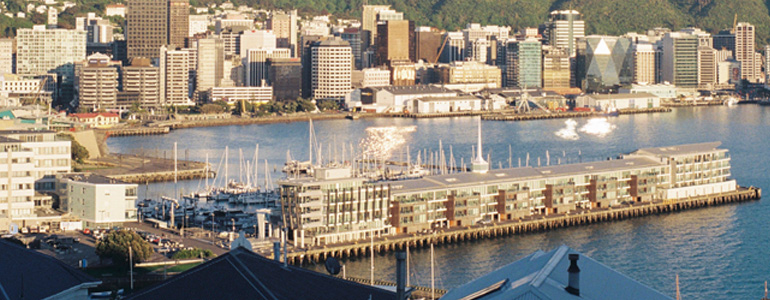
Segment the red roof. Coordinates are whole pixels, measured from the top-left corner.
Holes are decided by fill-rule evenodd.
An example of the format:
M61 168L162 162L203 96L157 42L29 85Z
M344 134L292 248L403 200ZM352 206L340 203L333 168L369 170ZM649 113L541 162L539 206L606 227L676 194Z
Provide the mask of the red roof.
M87 119L94 118L101 115L101 116L106 117L119 117L118 113L113 113L102 112L98 113L74 113L69 115L70 117L74 117L80 119Z

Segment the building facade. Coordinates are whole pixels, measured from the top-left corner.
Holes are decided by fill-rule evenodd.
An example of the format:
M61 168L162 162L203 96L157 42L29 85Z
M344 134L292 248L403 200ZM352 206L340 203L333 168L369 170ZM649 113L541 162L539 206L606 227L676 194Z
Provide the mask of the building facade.
M697 54L698 40L696 36L682 33L666 33L661 41L663 48L661 68L661 79L679 87L698 87L697 75L698 71Z
M545 25L545 35L549 45L561 48L566 49L572 58L576 55L577 45L577 40L581 38L585 37L585 22L582 20L579 12L574 10L564 10L562 11L554 11L550 13L549 19Z
M351 82L351 76L353 65L353 59L351 47L346 41L338 38L334 38L314 43L311 49L312 63L311 87L312 91L312 98L317 99L327 99L342 100L352 87Z
M17 30L17 75L39 75L53 72L61 77L59 95L65 101L69 101L74 95L74 63L86 60L86 31L59 29L47 29L42 24L29 29L21 28Z
M539 41L530 38L530 40L509 42L507 45L506 58L506 86L527 87L542 87L542 62L541 45Z
M129 108L133 103L138 103L144 109L155 109L160 108L160 101L161 97L160 92L160 72L159 68L151 65L149 59L141 58L134 58L130 66L123 67L123 92L137 96L133 99L127 99L132 103L118 103Z
M84 108L94 111L106 109L117 109L118 77L118 69L116 65L112 64L109 57L105 55L96 54L89 57L78 70L76 75L75 86L78 96L78 104L80 108Z
M85 173L72 173L57 176L57 193L62 204L61 208L82 221L83 228L89 228L93 229L100 228L106 229L121 225L126 222L136 221L137 215L136 203L138 184L128 183L102 176Z
M190 9L189 0L167 0L167 44L176 46L177 47L185 47L185 38L187 38L190 30L189 13Z
M302 76L302 64L300 58L271 58L267 60L268 70L268 84L273 88L273 100L296 100L302 96L303 79Z
M652 84L656 83L657 72L656 65L656 51L654 46L649 43L634 43L633 82L638 83L643 83Z
M160 95L162 99L161 103L166 106L187 105L191 104L189 97L189 52L180 48L173 49L169 49L167 45L160 48L160 61L159 65L160 77Z
M735 47L734 56L737 61L741 62L741 74L742 78L754 83L758 82L761 77L761 69L757 66L762 64L761 57L757 60L755 45L756 42L755 37L755 27L749 23L739 22L735 28Z
M631 83L633 79L633 65L634 61L632 40L626 38L611 36L597 36L593 35L578 40L578 50L576 62L576 83L585 89L591 91L601 90L605 88Z
M291 57L298 57L298 17L296 9L287 13L279 12L273 12L267 22L266 26L268 30L272 30L277 39L277 47L290 49L291 53Z
M268 59L291 58L291 50L287 48L251 48L253 49L248 49L244 56L243 63L245 74L245 85L250 86L261 86L263 80L268 80L269 76Z
M570 59L566 50L547 46L543 46L542 63L542 87L545 89L551 89L570 88L571 76L571 68Z
M221 86L222 81L224 77L224 62L225 58L224 47L224 42L220 39L214 38L198 39L197 54L196 83L196 91L199 97L196 101L205 101L205 93L209 88Z
M158 58L160 47L168 43L168 35L169 31L168 14L169 5L168 0L129 0L127 4L126 26L127 56L130 59L135 57Z

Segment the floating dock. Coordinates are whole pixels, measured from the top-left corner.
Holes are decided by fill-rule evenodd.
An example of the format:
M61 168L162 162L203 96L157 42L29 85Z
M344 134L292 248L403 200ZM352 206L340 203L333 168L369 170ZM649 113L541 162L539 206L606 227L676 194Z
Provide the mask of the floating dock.
M426 247L432 244L445 244L545 231L568 227L623 220L633 218L681 211L705 207L723 205L757 200L761 198L761 189L753 187L746 188L742 187L732 192L692 197L680 200L676 200L649 202L643 202L617 207L586 210L571 211L565 214L555 214L547 216L538 216L487 225L482 225L458 227L426 234L415 234L377 238L373 243L366 241L306 249L289 253L287 257L289 263L297 265L315 263L323 263L327 257L348 258L370 255L372 250L379 253L405 249L408 246L414 248Z
M169 127L133 127L129 128L121 128L111 129L105 130L108 136L124 136L147 135L154 135L165 134L169 133L170 129Z

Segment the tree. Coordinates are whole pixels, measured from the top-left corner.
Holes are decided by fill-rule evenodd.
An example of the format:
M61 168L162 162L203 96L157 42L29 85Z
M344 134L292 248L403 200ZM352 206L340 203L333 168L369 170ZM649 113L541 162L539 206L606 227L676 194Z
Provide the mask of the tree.
M318 108L323 111L335 111L340 109L339 103L337 101L331 100L324 100L318 102Z
M199 111L204 114L216 114L224 112L224 110L222 106L215 104L209 103L202 105L199 109Z
M171 258L174 259L179 259L202 258L207 258L216 256L211 250L205 249L200 249L197 248L189 250L185 249L184 250L180 250L173 254Z
M122 265L129 260L129 246L131 247L133 263L137 263L148 260L153 252L152 246L134 231L124 230L111 231L96 243L96 254L101 258L111 258L114 264Z
M76 161L77 163L82 164L85 159L89 158L90 155L87 149L74 139L72 135L66 134L57 134L57 137L63 138L71 141L71 156L72 160Z

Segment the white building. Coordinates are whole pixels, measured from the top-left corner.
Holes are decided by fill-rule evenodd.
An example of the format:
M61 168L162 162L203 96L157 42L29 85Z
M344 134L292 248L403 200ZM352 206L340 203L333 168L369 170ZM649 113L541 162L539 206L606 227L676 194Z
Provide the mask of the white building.
M579 12L574 10L565 10L561 11L554 11L550 13L549 20L545 25L546 29L545 35L550 45L568 50L570 57L574 57L576 54L577 45L576 41L580 38L585 37L585 21L582 20Z
M111 4L106 6L105 11L105 15L108 16L119 16L125 18L126 14L126 6L122 4Z
M8 137L0 136L0 168L0 226L5 225L3 228L9 228L6 226L13 222L21 227L25 226L21 220L35 218L33 197L35 193L34 188L34 174L35 169L33 157L35 154L31 149L24 147L22 141Z
M14 73L13 66L13 54L15 50L14 47L14 39L8 38L2 38L0 41L0 75L9 74Z
M593 108L599 111L609 111L613 109L634 109L655 108L660 107L660 97L654 95L649 93L635 93L631 94L591 94L578 96L576 100L576 107L582 107Z
M391 72L387 69L373 68L367 68L359 71L357 70L352 72L352 81L354 86L358 86L362 88L369 87L379 87L386 86L390 85Z
M136 219L137 184L128 183L102 176L85 173L71 173L57 176L57 188L61 201L61 208L82 220L84 228L111 228Z
M256 86L252 87L216 87L209 89L208 96L210 101L219 101L221 100L226 102L230 105L236 105L238 101L247 101L253 103L266 103L272 100L273 94L273 88L269 86Z
M409 112L413 111L414 99L424 99L433 97L438 98L445 98L456 97L460 94L457 91L435 86L420 85L414 86L400 86L372 87L362 89L360 99L361 97L362 108L367 111L378 112Z
M159 67L160 75L160 95L162 98L161 103L166 106L187 105L193 105L189 98L189 51L181 49L168 49L167 46L162 46L160 50L160 63Z
M312 68L311 75L311 85L312 97L315 99L327 99L342 100L351 89L352 85L352 80L351 75L353 67L353 57L351 48L349 43L339 38L333 38L327 40L315 43L311 49Z
M241 33L240 38L239 52L243 57L245 52L250 49L262 48L263 49L275 49L277 46L277 40L276 36L272 31L266 30L248 30Z
M200 33L204 33L208 31L208 27L211 23L208 15L189 15L189 36L191 37L196 34Z
M462 95L464 96L450 97L431 97L421 98L413 100L413 112L417 114L425 114L442 113L468 111L477 111L482 109L482 99L478 97L470 95Z
M676 86L669 84L633 84L629 87L623 87L619 89L619 93L623 94L627 94L648 93L657 96L662 99L672 100L677 98L679 94L678 89Z
M255 48L247 49L245 53L242 52L243 61L242 62L244 74L244 82L246 86L261 86L263 80L267 80L269 75L267 60L275 58L291 58L291 50L287 48L274 48Z
M70 172L71 170L71 143L69 140L57 137L55 131L32 131L10 130L0 131L0 136L9 139L20 140L22 148L30 150L33 154L32 158L33 168L31 175L35 182L34 186L36 190L53 190L53 186L54 180L53 175Z
M32 75L45 74L51 72L55 72L63 77L62 82L72 82L74 79L74 63L82 61L86 59L86 32L79 30L55 29L46 29L44 25L36 25L31 29L21 28L17 30L17 73L21 75Z

